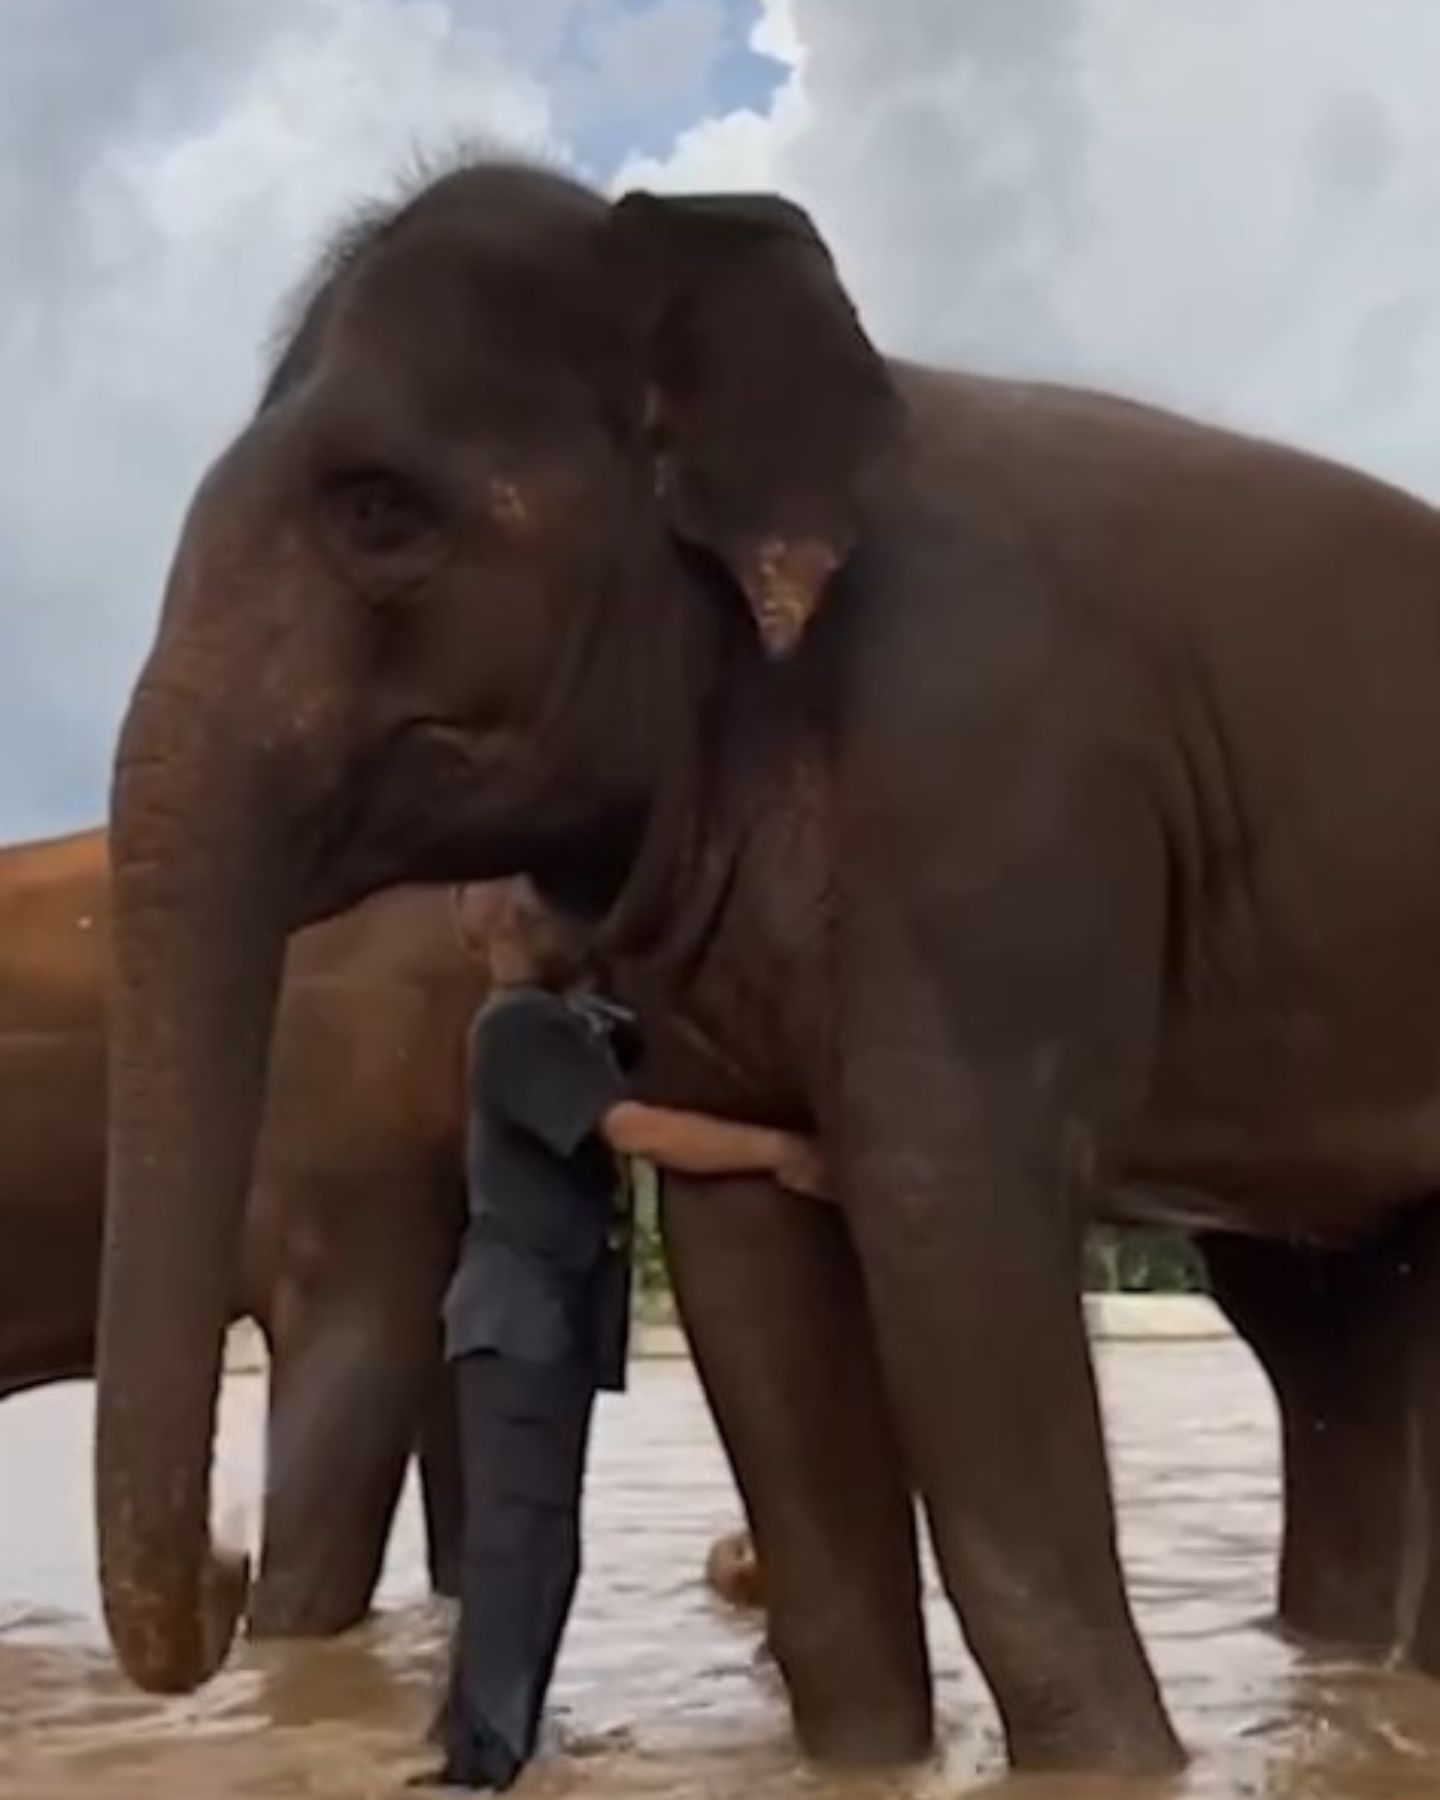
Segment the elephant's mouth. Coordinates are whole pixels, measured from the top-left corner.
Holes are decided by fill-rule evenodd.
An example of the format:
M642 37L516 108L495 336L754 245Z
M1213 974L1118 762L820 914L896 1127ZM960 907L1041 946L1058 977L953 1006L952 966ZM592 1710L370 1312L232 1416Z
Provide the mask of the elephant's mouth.
M519 742L508 733L479 734L454 722L427 718L406 722L373 751L357 759L334 799L318 808L313 829L303 834L303 848L295 863L294 923L297 927L348 909L378 890L406 882L488 881L524 868L529 850L524 825L527 812Z

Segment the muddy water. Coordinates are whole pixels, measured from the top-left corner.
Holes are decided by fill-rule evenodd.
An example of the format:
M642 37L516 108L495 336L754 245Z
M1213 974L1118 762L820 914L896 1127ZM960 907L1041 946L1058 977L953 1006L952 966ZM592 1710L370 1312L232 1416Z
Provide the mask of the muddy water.
M417 1750L443 1664L447 1617L426 1596L415 1495L408 1494L373 1626L336 1645L247 1649L201 1698L160 1704L135 1696L110 1671L95 1610L88 1510L89 1390L67 1387L0 1407L0 1800L141 1800L364 1800L396 1794L405 1776L428 1760ZM712 1605L697 1579L708 1538L734 1518L723 1466L688 1367L652 1362L637 1369L632 1396L603 1403L589 1513L587 1577L557 1686L559 1738L524 1792L623 1800L923 1800L978 1788L995 1800L1109 1800L1117 1785L1005 1779L990 1705L942 1607L931 1597L945 1749L933 1768L900 1782L826 1782L796 1764L772 1675L756 1661L756 1630ZM1269 1398L1243 1351L1224 1341L1102 1345L1100 1353L1133 1594L1195 1767L1174 1792L1196 1800L1247 1795L1284 1800L1440 1800L1440 1690L1412 1677L1299 1656L1264 1631L1276 1531L1275 1449ZM243 1533L253 1490L263 1397L260 1381L245 1377L227 1387L217 1508Z

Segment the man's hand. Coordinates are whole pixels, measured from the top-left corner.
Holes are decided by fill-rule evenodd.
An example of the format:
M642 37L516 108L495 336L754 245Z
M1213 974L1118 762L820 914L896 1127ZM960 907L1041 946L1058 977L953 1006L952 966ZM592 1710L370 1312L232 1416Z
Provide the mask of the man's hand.
M784 1134L781 1153L776 1161L773 1172L779 1184L795 1194L826 1201L832 1198L828 1175L817 1145L813 1139Z

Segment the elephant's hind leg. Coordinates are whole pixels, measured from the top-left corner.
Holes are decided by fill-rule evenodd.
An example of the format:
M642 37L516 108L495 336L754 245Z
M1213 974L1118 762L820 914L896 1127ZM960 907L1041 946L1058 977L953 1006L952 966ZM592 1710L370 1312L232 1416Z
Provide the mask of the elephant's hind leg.
M1277 1616L1284 1627L1307 1637L1385 1652L1396 1642L1408 1533L1411 1466L1409 1423L1409 1279L1403 1239L1390 1236L1351 1251L1327 1251L1217 1234L1202 1243L1216 1300L1262 1364L1275 1393L1281 1424L1284 1512Z
M807 1754L834 1763L883 1765L911 1761L927 1753L932 1732L930 1676L922 1626L913 1503L882 1391L859 1275L839 1214L756 1181L707 1182L699 1190L668 1180L664 1213L667 1246L685 1324L745 1505L764 1575L771 1647L787 1685L798 1735Z
M1407 1661L1426 1674L1440 1679L1440 1210L1433 1201L1413 1215L1404 1258L1404 1280L1408 1303L1405 1310L1412 1336L1407 1402L1414 1461L1413 1501L1419 1518L1412 1536L1422 1550L1408 1559L1401 1599L1403 1643Z
M327 1636L347 1630L366 1617L377 1585L404 1475L432 1379L437 1349L434 1323L396 1319L379 1306L355 1305L343 1311L322 1309L306 1317L302 1331L278 1339L274 1352L268 1436L264 1539L259 1573L251 1604L250 1630L256 1637Z

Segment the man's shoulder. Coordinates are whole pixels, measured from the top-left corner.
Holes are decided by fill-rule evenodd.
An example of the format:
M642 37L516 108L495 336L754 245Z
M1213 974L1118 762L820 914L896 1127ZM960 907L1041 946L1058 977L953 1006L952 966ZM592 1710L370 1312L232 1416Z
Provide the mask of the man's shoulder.
M516 1031L524 1031L536 1025L573 1025L576 1021L562 996L539 987L521 986L498 991L489 998L476 1014L472 1028L472 1036L488 1038Z

